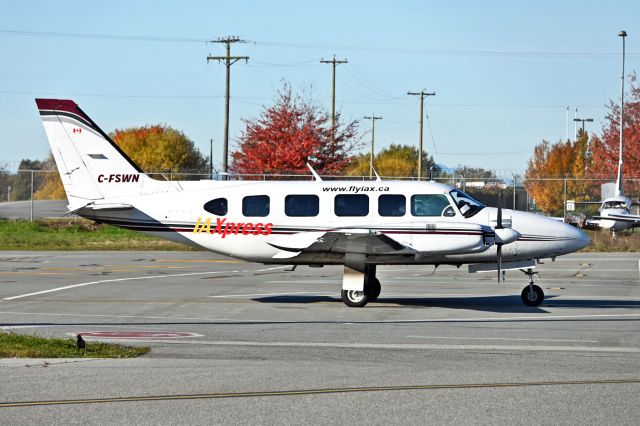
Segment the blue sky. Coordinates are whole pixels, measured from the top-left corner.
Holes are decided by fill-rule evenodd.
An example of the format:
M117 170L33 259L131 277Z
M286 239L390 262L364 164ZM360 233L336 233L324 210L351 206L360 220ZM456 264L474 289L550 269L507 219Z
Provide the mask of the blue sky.
M285 79L296 89L311 90L315 101L330 108L331 66L318 63L321 58L347 59L349 63L337 67L337 108L346 119L359 119L374 112L384 118L376 123L376 144L378 149L391 143L418 144L418 99L405 93L424 89L438 93L425 102L430 125L425 130L425 148L440 164L486 167L505 175L524 170L535 145L544 139L556 141L566 135L566 106L577 107L579 117L596 119L587 130L599 132L609 99L619 99L621 39L616 35L621 28L627 30L627 71L640 70L640 3L633 1L538 1L534 2L488 1L482 2L386 1L262 2L162 1L58 2L28 1L4 2L0 20L0 129L1 162L15 168L22 158L42 159L48 154L48 145L32 98L39 97L72 98L105 130L163 122L186 133L204 153L208 153L210 137L214 139L214 164L221 164L224 114L224 65L206 62L206 55L223 55L223 47L204 41L235 34L249 42L233 46L232 54L250 56L249 64L237 63L232 70L231 139L237 137L242 126L241 118L253 118L272 98ZM69 37L54 34L89 34L127 37ZM152 41L139 41L128 37L149 37ZM370 122L362 121L362 131L368 131Z

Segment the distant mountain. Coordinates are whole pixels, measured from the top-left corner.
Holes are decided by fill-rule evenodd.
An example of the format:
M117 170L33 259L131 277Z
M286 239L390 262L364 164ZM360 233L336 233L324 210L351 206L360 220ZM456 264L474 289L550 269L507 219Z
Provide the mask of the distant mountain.
M442 173L452 174L455 170L455 168L449 167L443 164L437 163L435 164L444 172Z

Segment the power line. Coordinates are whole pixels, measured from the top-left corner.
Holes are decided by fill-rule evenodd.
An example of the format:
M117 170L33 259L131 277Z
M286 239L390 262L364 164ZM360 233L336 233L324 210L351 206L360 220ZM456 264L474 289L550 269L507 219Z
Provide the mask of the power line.
M31 37L54 38L88 39L118 40L125 41L165 42L200 43L206 43L207 39L201 38L165 37L157 36L142 36L124 35L102 34L80 33L70 33L48 32L9 30L0 30L0 34L12 36L26 36Z
M231 44L236 43L243 43L245 41L236 36L229 36L212 41L212 42L215 43L225 44L226 50L226 56L207 56L207 63L211 60L216 60L220 63L224 63L226 67L226 80L225 103L225 114L224 137L223 160L223 171L226 175L228 171L228 149L229 121L230 99L230 69L233 64L240 60L244 60L248 62L249 56L231 56L230 49Z
M510 57L546 57L555 58L578 57L617 57L619 53L609 52L567 51L552 51L496 50L434 49L416 49L392 47L372 47L352 45L328 45L308 43L298 43L271 41L254 41L250 43L271 47L279 47L303 49L344 50L404 54L418 54L460 56L487 56ZM86 33L47 32L37 31L0 29L0 35L50 38L89 39L152 42L207 43L207 38L122 35L112 34ZM626 52L626 56L640 56L640 52Z

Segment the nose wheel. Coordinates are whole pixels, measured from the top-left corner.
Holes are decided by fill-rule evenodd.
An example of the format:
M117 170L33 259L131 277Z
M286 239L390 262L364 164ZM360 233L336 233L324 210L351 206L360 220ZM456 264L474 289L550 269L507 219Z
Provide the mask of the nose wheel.
M522 270L529 278L529 285L524 288L521 294L521 298L524 304L528 306L537 306L541 305L544 300L544 293L542 289L538 286L534 284L534 277L537 273L530 269Z

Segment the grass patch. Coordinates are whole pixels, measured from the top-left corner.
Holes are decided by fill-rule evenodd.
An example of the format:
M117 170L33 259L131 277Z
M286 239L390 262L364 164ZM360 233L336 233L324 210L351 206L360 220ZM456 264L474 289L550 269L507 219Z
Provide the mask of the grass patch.
M188 246L146 235L141 233L104 224L100 224L84 219L58 219L54 220L41 220L32 222L25 220L0 220L0 250L160 250L169 250L187 251L195 249Z
M0 358L130 358L139 356L148 353L151 349L148 347L131 347L115 344L86 342L86 347L83 349L77 349L75 339L47 338L0 332Z
M581 250L581 252L636 252L640 251L640 232L631 231L619 233L614 238L610 232L603 230L594 231L590 230L585 230L591 240L588 246Z

